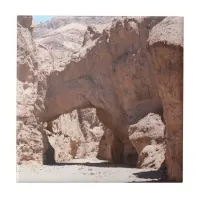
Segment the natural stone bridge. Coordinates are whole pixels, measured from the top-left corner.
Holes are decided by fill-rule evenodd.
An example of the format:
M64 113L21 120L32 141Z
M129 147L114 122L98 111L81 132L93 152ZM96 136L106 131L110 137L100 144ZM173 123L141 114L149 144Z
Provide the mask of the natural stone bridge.
M166 143L167 147L166 160L170 180L182 180L182 81L183 59L182 30L182 18L176 18L153 17L141 18L135 18L128 18L114 22L109 30L104 30L99 37L94 39L91 37L84 45L79 53L75 54L68 64L62 68L56 70L50 67L47 73L44 69L40 69L40 74L38 77L38 94L40 98L36 101L34 114L38 117L39 121L45 122L54 120L62 114L71 112L75 109L84 108L96 108L98 117L104 124L112 130L114 134L113 155L114 161L120 163L127 152L123 149L131 142L129 138L130 132L129 126L133 124L151 112L161 114L164 112L164 120L166 124Z

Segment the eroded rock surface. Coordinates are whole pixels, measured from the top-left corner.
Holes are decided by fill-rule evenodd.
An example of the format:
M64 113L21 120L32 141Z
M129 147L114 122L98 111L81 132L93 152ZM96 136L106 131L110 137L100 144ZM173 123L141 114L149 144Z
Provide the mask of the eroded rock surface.
M104 31L102 35L92 43L94 44L86 48L82 48L79 54L75 54L63 71L57 71L52 73L49 79L49 84L50 86L45 101L46 108L50 107L53 109L46 109L41 118L41 120L53 119L64 112L69 112L73 109L79 107L97 107L97 116L100 110L104 115L104 119L102 116L102 121L106 118L106 123L119 128L118 132L125 131L125 128L128 123L133 123L140 119L151 111L157 110L161 109L161 103L157 92L154 85L154 81L146 78L152 74L148 68L148 57L142 52L140 43L138 26L135 22L126 20L118 21L113 24L109 32ZM135 79L135 73L137 76Z
M85 128L90 144L91 140L91 124L84 120L87 113L77 115L83 117L83 121L80 126L76 124L80 119L75 118L70 114L74 109L81 110L87 108L96 108L96 114L105 127L112 130L113 134L111 151L112 159L117 163L127 162L129 156L128 152L132 151L132 156L135 157L139 156L139 167L152 167L159 168L162 162L156 162L152 165L152 160L156 161L156 153L158 150L160 157L158 160L164 160L163 156L165 149L163 142L163 123L160 127L158 137L157 134L151 134L152 130L156 130L160 123L158 123L152 128L146 125L147 131L142 131L140 143L136 145L134 137L130 141L129 136L130 132L129 127L136 124L146 116L150 113L160 114L164 111L164 120L166 124L166 162L170 180L180 181L182 176L182 83L183 47L181 41L183 24L182 18L148 17L130 17L117 19L100 31L96 28L92 27L83 28L83 32L77 32L82 39L78 41L77 52L72 53L59 64L59 58L56 58L54 50L50 51L48 46L41 44L36 45L37 65L38 67L36 79L34 79L35 68L27 67L22 68L22 74L19 78L24 82L29 78L35 85L31 90L35 92L38 96L32 95L31 101L31 105L34 105L30 112L37 121L36 127L46 122L55 124L56 119L59 127L59 119L62 119L65 124L65 119L69 118L68 122L81 130ZM77 143L73 141L69 143L70 155L73 157L80 156ZM63 136L54 140L66 141ZM87 144L87 140L82 139L80 135L80 141ZM83 154L88 155L87 151L82 150ZM40 156L44 155L44 151L41 150ZM59 131L66 132L60 127ZM95 146L91 149L96 149L96 144L94 141ZM66 51L61 56L69 53ZM67 24L67 30L71 30ZM71 119L66 115L71 115ZM102 137L98 137L100 142ZM72 134L74 138L77 135ZM136 150L139 155L135 154ZM30 124L34 124L32 120ZM130 133L134 134L134 130ZM103 144L103 140L99 143ZM27 103L25 107L27 110Z
M165 161L165 144L156 144L152 145L146 145L140 153L138 163L137 162L138 166L136 167L140 168L144 168L147 169L151 168L156 169L162 169L163 166Z
M140 168L151 168L160 169L161 166L165 159L164 152L165 154L164 133L165 126L163 123L161 118L158 114L150 113L142 119L137 123L130 126L129 129L129 137L132 144L136 149L139 156L137 166Z
M114 132L113 153L114 160L118 162L123 162L127 150L130 142L127 129L128 125L136 122L150 112L160 112L162 105L156 88L156 84L154 80L153 73L149 67L149 59L146 53L146 41L139 38L148 35L146 29L151 28L152 21L155 23L161 21L161 18L153 18L151 19L145 18L143 19L126 19L116 20L112 25L110 29L105 29L95 40L94 38L88 43L81 48L79 53L73 54L73 57L69 60L64 69L52 72L49 78L47 94L45 98L45 109L39 117L43 121L51 121L55 119L61 114L70 112L77 108L93 107L97 108L97 115L104 125L109 128ZM94 35L93 31L89 27L90 32Z
M33 17L31 16L17 16L17 21L22 27L27 28L28 28L28 29L32 34L35 25L34 24Z
M42 123L36 118L35 113L35 105L38 100L37 92L38 94L39 67L43 66L38 64L37 54L40 54L40 49L36 47L30 32L28 28L31 23L31 19L29 24L22 25L19 22L17 25L17 164L33 162L33 163L41 164L45 162L44 155L48 148L48 140L45 131L42 127ZM28 27L24 26L27 25Z
M96 158L98 153L100 159L108 160L112 160L111 153L112 137L113 133L109 130L104 127L102 123L101 123L96 115L96 109L82 109L80 110L75 110L71 113L62 115L57 119L51 122L48 122L47 129L49 130L48 137L51 144L55 150L55 158L56 162L65 162L70 160L74 158Z
M167 17L160 23L153 28L150 33L149 40L148 38L150 55L152 58L152 66L156 73L156 77L158 85L159 94L161 98L164 111L164 117L166 124L166 162L168 169L168 175L170 180L175 181L182 181L183 165L183 18L179 17Z
M46 22L41 23L36 26L34 30L34 35L33 33L34 38L40 38L48 36L48 35L50 32L70 24L74 23L78 24L82 24L86 26L88 25L95 24L103 24L107 23L112 22L113 19L118 17L106 16L92 16L94 17L88 16L57 16Z

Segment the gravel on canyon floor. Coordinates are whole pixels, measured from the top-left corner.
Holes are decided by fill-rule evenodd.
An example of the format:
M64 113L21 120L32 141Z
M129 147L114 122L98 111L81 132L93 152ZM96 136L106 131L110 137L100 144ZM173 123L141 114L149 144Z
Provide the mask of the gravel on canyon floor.
M67 182L86 183L98 182L105 183L124 183L129 182L127 183L138 182L158 182L162 179L163 175L162 171L143 169L139 169L126 166L122 165L115 165L106 161L95 159L75 159L65 163L61 163L51 166L45 165L37 167L29 166L25 166L17 165L17 182L41 182L56 183L60 182L67 183Z

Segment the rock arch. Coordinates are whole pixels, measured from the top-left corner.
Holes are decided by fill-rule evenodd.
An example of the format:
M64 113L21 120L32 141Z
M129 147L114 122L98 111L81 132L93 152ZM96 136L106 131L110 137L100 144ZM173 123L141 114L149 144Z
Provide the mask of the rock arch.
M92 45L84 47L79 54L75 54L68 64L62 70L54 70L48 77L46 95L44 99L44 108L39 114L40 121L51 121L62 114L70 112L75 109L88 108L96 108L98 117L106 126L112 130L115 136L113 144L113 157L115 161L119 163L123 162L124 145L131 145L129 138L128 131L129 125L135 123L140 119L150 112L159 112L162 107L161 101L157 90L153 72L149 65L150 62L146 52L145 44L146 40L140 40L141 35L145 35L145 30L141 29L141 26L148 26L145 20L140 23L125 19L114 23L109 31L104 30L100 37L98 37ZM158 23L161 19L157 18Z
M75 109L92 107L97 109L97 114L101 121L107 126L112 129L115 135L115 143L117 153L114 157L117 163L122 161L121 152L124 152L124 148L125 144L130 143L128 130L130 125L134 124L151 112L158 114L163 107L166 124L167 146L167 157L166 164L169 170L168 176L172 180L182 180L182 86L182 82L173 82L174 78L169 75L171 71L175 72L175 76L182 80L182 71L183 65L182 58L183 54L182 33L182 18L148 17L136 17L116 20L109 29L105 29L97 38L91 38L84 44L79 53L74 54L65 66L54 69L53 60L49 54L48 50L40 45L40 51L35 59L33 51L34 48L28 32L24 34L21 27L18 27L23 35L20 39L24 41L23 37L27 37L31 42L24 47L19 43L19 58L18 67L24 64L28 68L27 72L29 79L26 80L18 78L20 87L22 86L24 90L32 87L34 92L39 96L28 102L24 101L20 108L18 115L19 122L22 118L22 123L26 123L29 130L34 126L38 136L41 129L40 123L51 121L55 119L62 114L70 112ZM171 143L173 132L177 137L174 146ZM24 65L20 69L19 77L23 76ZM20 50L26 47L26 51L31 53L27 55ZM176 120L176 124L170 120L173 116ZM31 104L29 111L26 110L26 106ZM38 64L36 61L39 56L41 60ZM175 89L176 95L169 91ZM181 155L179 159L177 152ZM162 49L160 45L166 47ZM42 56L41 51L46 56ZM41 143L39 153L41 153ZM19 131L21 127L19 123Z

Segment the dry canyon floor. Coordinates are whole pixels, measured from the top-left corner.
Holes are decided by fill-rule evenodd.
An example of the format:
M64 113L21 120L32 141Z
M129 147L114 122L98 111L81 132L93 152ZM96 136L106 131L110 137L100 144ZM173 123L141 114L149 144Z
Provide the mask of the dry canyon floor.
M84 183L100 182L101 183L121 183L144 182L159 182L164 175L162 171L144 169L140 169L129 167L131 166L117 165L104 161L96 159L75 159L65 163L61 163L54 165L50 166L46 165L38 167L22 166L17 165L17 182L46 182L53 183L57 182L64 183L70 182Z

